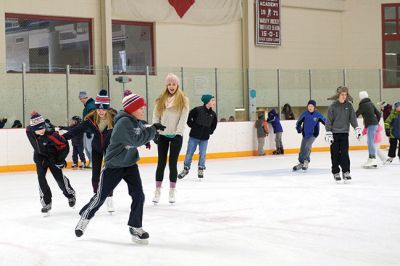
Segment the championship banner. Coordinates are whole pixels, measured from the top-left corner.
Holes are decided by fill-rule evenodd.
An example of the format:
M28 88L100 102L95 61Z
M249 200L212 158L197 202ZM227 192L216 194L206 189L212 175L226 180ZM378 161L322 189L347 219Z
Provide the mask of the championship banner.
M256 30L255 34L256 38L256 45L261 46L277 46L281 45L281 39L280 4L280 0L256 0L256 9L255 7L256 17L255 26Z

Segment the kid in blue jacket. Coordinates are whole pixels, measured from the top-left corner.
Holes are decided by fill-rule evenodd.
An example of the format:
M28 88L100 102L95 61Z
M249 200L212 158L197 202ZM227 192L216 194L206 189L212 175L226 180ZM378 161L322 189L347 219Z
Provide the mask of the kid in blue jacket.
M303 135L303 139L302 139L300 151L298 159L300 163L293 167L293 171L301 170L308 170L308 165L310 161L310 157L312 145L316 138L319 134L319 124L320 122L325 125L326 119L323 115L316 111L316 100L310 100L307 105L307 111L303 112L300 116L296 124L296 128L298 133Z
M275 151L272 153L278 155L280 154L284 154L284 151L282 141L282 136L283 130L282 125L281 125L279 116L275 109L272 109L272 110L268 112L268 115L267 122L271 124L272 125L275 136L276 147L276 151Z

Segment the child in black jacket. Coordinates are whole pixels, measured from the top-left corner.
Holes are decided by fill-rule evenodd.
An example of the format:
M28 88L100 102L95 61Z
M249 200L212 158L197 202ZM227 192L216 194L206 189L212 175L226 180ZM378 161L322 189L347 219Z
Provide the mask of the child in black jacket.
M62 168L64 168L66 164L65 158L67 157L69 150L68 142L52 128L46 126L44 118L36 112L33 112L31 116L30 125L26 129L27 136L34 150L34 156L33 158L36 165L39 184L40 200L42 204L41 212L46 215L48 214L51 209L52 203L52 194L46 179L46 173L49 168L58 185L63 192L64 196L68 198L69 206L74 207L76 202L75 193L67 177L63 175Z
M81 165L79 167L82 169L87 168L86 164L86 160L84 152L83 137L84 132L79 132L71 138L71 140L73 148L72 160L73 160L72 168L75 170L78 166L78 154L81 161ZM78 126L83 122L79 116L73 116L68 127L64 127L60 126L60 129L69 131Z
M184 164L184 168L178 176L179 180L180 179L184 178L189 172L191 165L193 156L196 149L199 145L198 177L199 178L203 178L205 169L206 155L209 137L214 133L217 125L217 115L212 109L216 104L214 96L206 94L207 95L203 95L201 99L204 104L200 106L193 108L190 112L187 120L187 124L191 129L189 136L188 146L185 158Z

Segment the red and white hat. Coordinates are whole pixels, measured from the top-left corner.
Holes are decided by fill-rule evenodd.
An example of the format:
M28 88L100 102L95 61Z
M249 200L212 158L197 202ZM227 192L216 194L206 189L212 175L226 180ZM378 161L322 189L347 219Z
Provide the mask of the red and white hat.
M135 94L131 94L124 97L122 102L123 108L126 112L131 113L137 110L142 107L146 106L146 102L145 102L144 98L139 95Z
M97 96L95 100L95 103L96 109L108 109L110 106L110 98L106 90L102 89Z

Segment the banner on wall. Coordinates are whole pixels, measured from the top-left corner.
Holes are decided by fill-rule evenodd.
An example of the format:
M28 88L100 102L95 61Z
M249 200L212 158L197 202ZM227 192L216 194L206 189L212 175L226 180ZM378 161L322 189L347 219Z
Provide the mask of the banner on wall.
M121 19L137 21L171 23L204 25L211 25L226 24L242 19L242 11L241 0L150 0L112 0L112 16L116 19Z
M255 7L256 18L255 27L256 45L261 46L277 46L281 45L281 21L280 0L256 0L256 9Z

